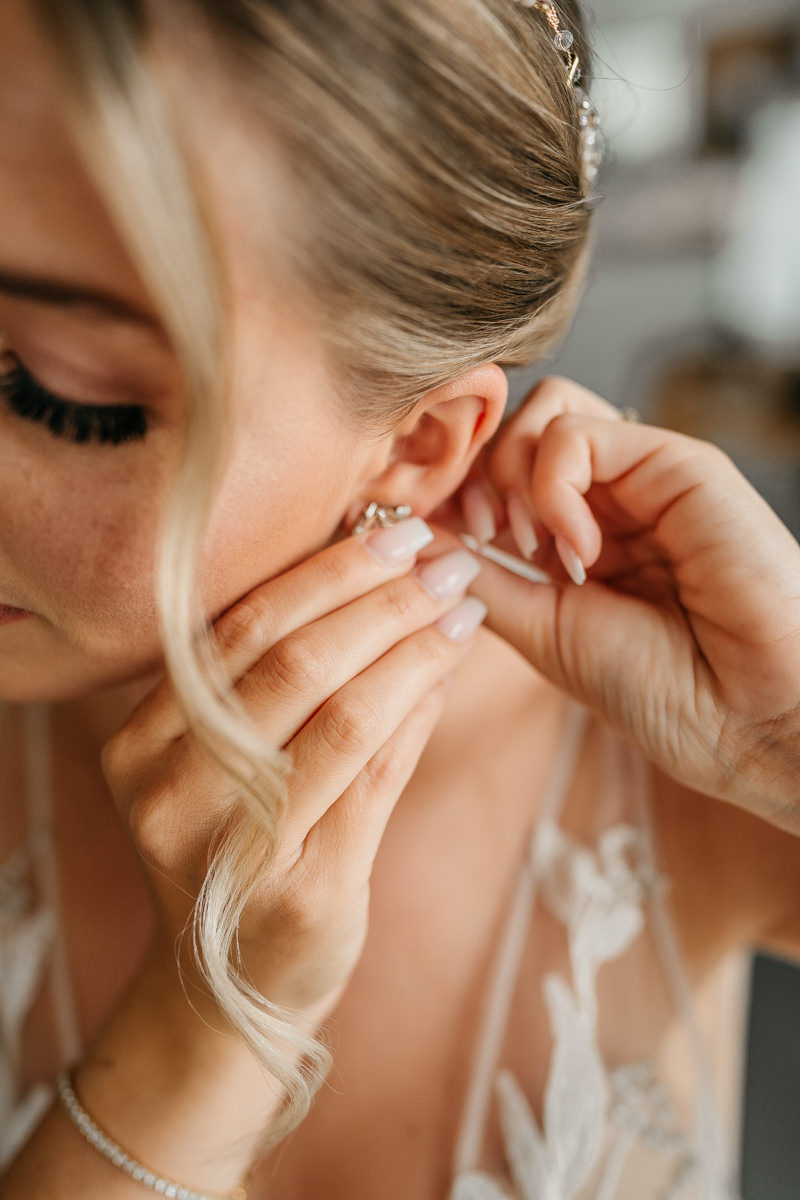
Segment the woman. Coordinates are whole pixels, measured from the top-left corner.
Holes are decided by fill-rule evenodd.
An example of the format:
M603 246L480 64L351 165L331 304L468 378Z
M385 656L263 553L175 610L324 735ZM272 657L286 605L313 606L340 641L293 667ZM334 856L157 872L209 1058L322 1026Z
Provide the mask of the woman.
M702 1197L730 1194L700 1044L692 1040L696 1129L659 1088L657 1052L675 1017L695 1037L688 991L730 947L756 942L790 947L799 912L796 783L800 549L720 452L697 441L620 420L612 406L568 381L547 381L505 427L505 364L533 361L558 338L573 306L585 266L592 161L575 67L588 57L574 5L448 4L89 3L9 0L0 41L2 102L0 541L6 969L3 1198L233 1195L246 1175L251 1197L377 1197L619 1196L651 1153L636 1194L693 1186ZM531 582L463 549L462 532L535 560L551 581ZM353 532L374 501L388 521Z

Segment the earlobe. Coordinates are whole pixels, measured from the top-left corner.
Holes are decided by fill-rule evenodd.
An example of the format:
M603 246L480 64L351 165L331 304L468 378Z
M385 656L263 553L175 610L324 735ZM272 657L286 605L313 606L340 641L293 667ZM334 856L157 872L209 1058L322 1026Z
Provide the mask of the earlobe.
M426 517L458 489L478 454L499 426L507 400L508 387L505 373L494 363L484 365L427 393L396 430L382 469L365 480L353 507L356 516L370 499L389 505L408 503L417 515Z

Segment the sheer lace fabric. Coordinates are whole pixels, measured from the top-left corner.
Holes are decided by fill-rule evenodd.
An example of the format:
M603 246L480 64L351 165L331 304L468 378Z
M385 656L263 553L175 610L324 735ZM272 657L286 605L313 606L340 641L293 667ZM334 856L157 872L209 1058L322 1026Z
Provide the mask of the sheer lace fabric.
M570 768L589 726L584 714L573 709L549 791L535 825L491 987L455 1156L455 1177L450 1200L737 1200L730 1131L718 1110L714 1076L670 921L667 900L671 882L659 872L653 844L647 767L630 747L608 730L595 725L584 778L570 778Z
M36 850L33 846L16 852L0 869L0 1165L4 1162L25 1139L50 1102L50 1090L42 1085L20 1094L17 1083L22 1025L40 987L53 946L55 927L52 913L34 904L30 882Z
M27 1138L54 1097L54 1088L43 1083L24 1088L21 1083L21 1046L24 1023L39 994L46 989L49 994L62 1062L76 1061L80 1052L77 1017L60 926L59 885L52 824L48 711L44 705L28 706L22 730L26 753L25 794L28 830L26 840L0 864L0 1167L8 1161ZM0 731L8 714L0 703ZM9 798L0 795L0 815L6 807Z
M573 707L545 796L532 799L533 829L487 995L485 1019L478 1036L454 1159L451 1200L737 1200L729 1151L714 1092L715 1080L668 916L669 882L658 869L651 830L647 768L631 748ZM31 705L25 716L29 836L0 866L0 1166L24 1142L54 1095L45 1084L26 1089L20 1085L21 1031L30 1008L44 988L49 991L63 1062L79 1057L77 1025L59 924L57 872L51 829L47 709Z

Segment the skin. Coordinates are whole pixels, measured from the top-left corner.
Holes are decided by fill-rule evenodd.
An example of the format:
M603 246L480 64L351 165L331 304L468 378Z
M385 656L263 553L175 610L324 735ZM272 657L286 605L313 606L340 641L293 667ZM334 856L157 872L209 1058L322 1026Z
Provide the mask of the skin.
M198 147L213 134L214 156L204 156L206 187L222 225L230 275L235 376L230 458L209 529L200 576L208 613L225 641L232 673L268 735L298 751L301 768L272 874L245 928L250 972L262 989L322 1019L331 1010L363 947L371 866L385 825L401 792L405 801L372 886L384 913L407 891L403 836L440 791L443 765L460 810L433 811L439 842L483 812L485 798L460 759L466 730L496 738L503 726L525 737L494 765L497 790L510 798L496 820L512 849L531 817L527 780L536 725L538 755L558 737L534 702L555 713L545 676L625 729L668 772L691 779L694 762L666 760L682 689L669 638L654 672L619 678L620 647L631 628L613 581L652 560L653 522L641 524L649 484L633 489L621 518L622 480L665 444L674 469L692 458L671 434L625 430L598 398L560 380L532 397L523 418L491 444L505 404L505 379L493 363L430 393L394 434L377 441L352 429L332 397L331 378L313 329L264 266L264 245L254 244L252 144L245 126L222 118L211 87L186 107L186 121ZM180 444L182 407L177 365L157 335L2 296L0 318L5 355L18 355L48 388L87 402L119 402L140 395L154 411L152 436L124 449L74 446L0 408L0 601L32 610L30 619L0 628L3 663L0 697L15 703L49 699L85 733L80 752L96 759L103 745L106 783L147 862L163 935L93 1050L81 1077L85 1101L183 1178L191 1179L196 1145L223 1147L265 1097L251 1064L188 1015L167 950L186 917L186 895L198 888L210 824L224 812L224 785L196 752L160 670L152 579L157 521ZM60 126L51 69L23 4L6 6L0 46L0 195L9 200L0 227L0 266L45 272L112 288L147 309L148 297ZM534 510L554 587L523 586L487 566L472 590L488 599L491 626L536 665L539 677L488 633L477 637L473 665L430 628L445 608L427 599L410 574L414 559L382 572L354 541L336 542L337 527L369 497L408 503L458 529L460 509L446 507L471 468L484 481L502 533L507 493L514 488ZM788 926L798 911L796 840L749 813L735 814L673 784L667 793L674 817L658 830L691 900L683 924L714 903L720 914L715 932L690 951L697 962L757 931ZM344 699L400 698L361 746L344 746L349 785L313 743L331 693L319 679L303 686L276 671L275 647L298 633L312 646L315 621ZM795 591L795 551L735 477L723 473L691 517L719 531L719 512L739 505L746 519L720 536L717 576L704 572L703 605L715 609L743 529L776 568L769 591L782 614ZM75 1163L83 1197L138 1195L82 1145L55 1113L15 1175L0 1183L2 1199L55 1194L42 1163ZM470 889L483 911L504 892L512 860L485 851ZM676 699L670 728L637 730L633 719L654 684L673 679ZM597 578L585 589L569 584L552 554L552 534L568 539ZM659 546L658 585L645 571L633 594L672 595L680 537ZM720 878L691 848L699 831L723 863L752 861L755 876L743 887L740 870ZM730 652L721 671L732 713L753 659ZM753 725L789 710L789 663L776 696L765 693L761 712L734 714ZM424 649L425 666L377 673L381 656L401 653L401 641ZM362 984L337 1011L355 1029L375 998ZM149 1087L160 1080L172 1110L143 1113L133 1081ZM287 894L302 918L303 938L280 929ZM276 189L276 228L289 237L292 204ZM639 645L648 645L659 616L637 609ZM438 679L454 671L460 683L443 714ZM210 1070L216 1075L215 1110L194 1097ZM788 795L773 795L766 817L793 816ZM164 70L180 96L182 61L164 56ZM276 950L299 956L278 979L271 973ZM222 1192L238 1175L223 1172L198 1182ZM775 773L767 763L750 776L751 792ZM734 797L704 778L709 791L747 806L749 792ZM604 528L577 500L590 493ZM682 650L690 646L688 624L678 622ZM617 706L607 703L609 678L617 683ZM244 596L258 621L241 621ZM456 544L443 528L437 550ZM298 870L301 853L317 870ZM515 719L501 706L513 695Z
M0 602L33 611L33 619L3 629L3 698L21 700L68 697L134 678L155 665L159 657L153 594L155 526L176 461L183 419L179 373L174 356L155 333L77 309L55 308L0 295L0 326L5 370L17 355L46 388L86 403L122 403L134 394L154 412L153 429L144 442L116 448L76 446L0 409L0 507L4 516L0 558ZM325 544L361 482L376 466L375 446L354 436L331 397L330 381L314 334L253 269L259 257L245 233L248 206L221 192L226 173L240 181L243 150L220 137L215 177L208 182L218 209L226 214L231 270L235 283L233 310L235 381L231 457L209 532L203 571L209 614L217 615L256 584ZM4 17L0 181L4 201L0 256L2 266L106 286L146 310L153 310L103 206L70 146L54 105L51 68L22 5L12 4ZM283 402L286 395L302 395L302 406ZM264 330L269 330L270 352L264 353ZM280 454L264 453L267 446L280 446ZM213 120L202 110L196 120Z
M155 762L152 736L178 715L168 687L162 687L153 584L158 521L184 432L179 372L161 336L86 313L3 296L0 305L4 370L18 357L46 388L82 403L145 403L153 424L146 441L120 447L74 445L2 407L0 418L0 602L29 610L27 619L0 627L3 662L0 698L13 704L54 701L55 729L76 731L67 756L54 762L54 789L65 808L63 881L73 962L104 964L81 997L81 1021L90 1035L107 1024L84 1061L81 1087L85 1100L149 1143L154 1129L135 1131L143 1112L125 1111L142 1071L176 1107L159 1115L158 1129L169 1133L161 1158L178 1177L193 1178L196 1144L227 1148L256 1111L265 1118L276 1097L248 1055L214 1031L220 1016L187 1009L171 947L187 916L186 898L174 881L197 883L216 815L207 764L180 726L173 729L178 757ZM371 497L393 504L403 498L424 514L455 488L502 415L506 384L501 370L490 365L430 394L394 435L378 440L354 429L342 411L318 340L281 287L281 274L263 275L264 246L250 234L258 199L250 192L252 141L218 111L209 85L206 108L192 87L187 124L198 143L215 131L215 151L203 181L220 224L228 274L234 372L229 456L208 529L199 578L209 620L230 613L226 643L236 671L245 676L266 648L255 650L236 602L337 538L341 521ZM328 1014L364 943L369 870L380 833L441 712L440 679L456 667L467 649L429 627L461 598L434 601L409 575L415 556L386 569L355 542L330 547L345 583L338 604L375 594L330 641L346 650L337 666L344 684L405 638L399 685L369 745L338 754L349 772L331 792L309 754L311 776L295 786L295 826L278 847L280 862L250 926L262 956L249 964L265 993L303 1010L312 1026ZM58 80L24 4L3 9L0 185L7 215L0 241L1 267L111 290L146 312L153 309L102 203L72 152L57 110ZM125 1196L131 1185L89 1153L56 1109L14 1173L0 1182L4 1194L54 1194L47 1163L78 1171L83 1195ZM304 880L303 910L329 914L300 939L289 923L289 954L262 936L285 908L282 891L299 893L298 851L343 791L330 822L340 834L353 825L332 905ZM79 845L117 868L109 874L108 903L123 901L127 929L148 952L128 994L108 1012L132 970L117 948L107 957L81 920L86 890ZM316 613L304 605L308 622L337 604L328 575L310 565L288 596L270 592L269 610L282 637L302 625L300 597L323 603ZM171 881L164 878L164 823L136 779L133 758L165 781L182 828L193 833ZM282 745L322 706L330 692L285 685L286 697L273 689L270 711L285 717L274 737ZM151 896L130 878L131 843L112 831L95 802L110 793L147 861ZM99 751L149 693L163 718L116 745L99 773ZM224 1192L244 1170L220 1152L223 1165L203 1185ZM165 52L162 65L169 86L177 83L182 66ZM197 1105L211 1073L217 1080L214 1103ZM383 631L364 656L354 634ZM213 779L222 806L230 781ZM320 848L339 842L318 832Z

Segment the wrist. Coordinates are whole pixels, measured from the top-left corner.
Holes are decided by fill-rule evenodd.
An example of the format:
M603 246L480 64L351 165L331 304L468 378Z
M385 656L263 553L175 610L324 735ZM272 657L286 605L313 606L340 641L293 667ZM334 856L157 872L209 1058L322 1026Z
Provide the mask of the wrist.
M75 1071L74 1086L83 1106L98 1125L136 1159L146 1164L153 1172L197 1190L224 1195L233 1192L250 1169L266 1130L282 1109L283 1089L279 1082L268 1075L241 1040L229 1028L209 996L189 980L185 993L174 958L163 945L154 944L143 963L142 969ZM303 1029L311 1033L327 1013L313 1019Z
M151 1189L158 1194L175 1197L179 1200L246 1200L248 1180L244 1180L236 1190L221 1197L187 1187L181 1183L161 1176L132 1156L100 1127L83 1107L74 1087L74 1073L65 1070L59 1078L57 1088L64 1111L92 1149L135 1182Z

